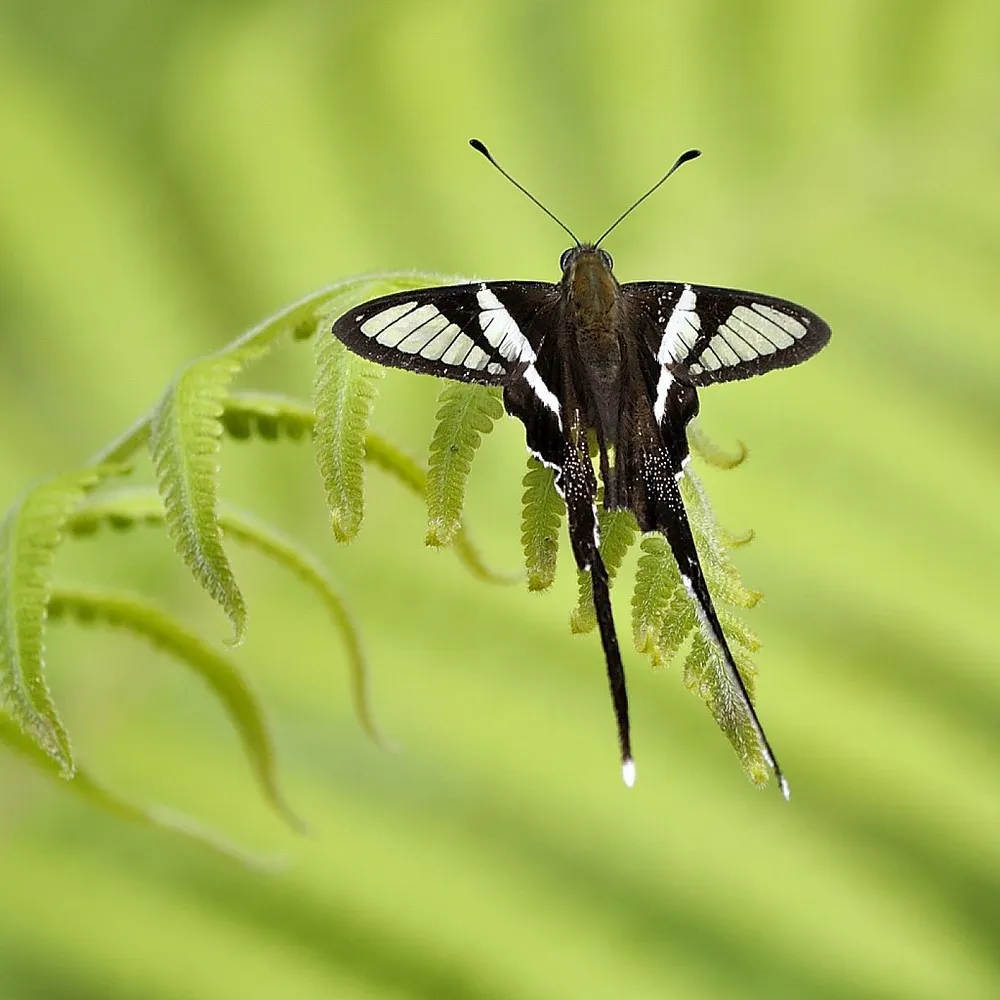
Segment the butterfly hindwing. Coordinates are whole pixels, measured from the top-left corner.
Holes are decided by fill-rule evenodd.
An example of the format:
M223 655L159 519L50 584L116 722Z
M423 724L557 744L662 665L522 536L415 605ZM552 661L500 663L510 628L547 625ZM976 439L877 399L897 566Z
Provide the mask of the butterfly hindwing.
M425 288L400 292L364 302L336 319L332 331L349 349L379 364L462 381L502 385L533 362L546 329L541 319L558 295L556 286L541 282L474 282L466 284Z
M800 363L819 351L831 337L827 323L810 311L790 301L745 291L671 282L635 282L622 287L632 313L644 316L648 345L659 363L683 375L692 385L701 386L718 382L743 379Z

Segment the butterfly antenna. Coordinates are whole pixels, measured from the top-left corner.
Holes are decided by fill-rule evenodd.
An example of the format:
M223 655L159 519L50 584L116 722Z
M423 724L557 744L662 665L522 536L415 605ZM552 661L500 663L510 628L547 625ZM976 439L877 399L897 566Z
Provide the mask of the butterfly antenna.
M469 140L470 146L482 154L500 173L561 227L573 239L577 246L581 245L580 241L569 228L522 185L509 174L493 157L485 145L479 140L474 138Z
M595 243L595 247L599 246L606 237L636 208L649 197L683 164L700 156L700 150L690 149L679 156L672 166L661 179L624 211L615 221L601 236Z

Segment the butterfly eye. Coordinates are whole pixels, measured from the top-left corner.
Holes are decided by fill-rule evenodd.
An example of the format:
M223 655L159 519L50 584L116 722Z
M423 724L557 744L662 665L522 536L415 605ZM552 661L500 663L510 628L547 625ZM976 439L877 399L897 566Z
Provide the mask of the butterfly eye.
M569 248L562 253L560 260L560 269L564 271L566 270L568 266L573 253L573 248Z
M613 269L613 260L610 254L601 248L600 252L603 260L605 264L609 270Z

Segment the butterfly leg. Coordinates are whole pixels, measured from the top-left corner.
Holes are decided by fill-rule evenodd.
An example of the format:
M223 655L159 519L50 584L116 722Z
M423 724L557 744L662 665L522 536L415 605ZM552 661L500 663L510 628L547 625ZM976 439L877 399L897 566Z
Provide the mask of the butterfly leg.
M715 608L703 573L692 533L680 493L678 478L664 452L646 456L645 479L649 501L643 530L659 530L666 538L676 562L685 588L694 605L703 632L718 650L733 689L743 703L757 737L762 753L773 771L785 798L789 798L789 787L761 724L749 694L731 653Z

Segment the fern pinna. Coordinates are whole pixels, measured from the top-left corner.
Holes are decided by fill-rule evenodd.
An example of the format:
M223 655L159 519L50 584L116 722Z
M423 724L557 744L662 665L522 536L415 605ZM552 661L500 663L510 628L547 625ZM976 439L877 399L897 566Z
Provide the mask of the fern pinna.
M366 733L380 741L367 687L367 669L361 639L342 595L316 557L276 528L218 500L222 439L312 440L335 538L345 542L357 535L363 521L366 465L386 473L427 504L427 545L450 547L472 575L485 582L509 583L526 578L529 591L544 591L553 583L565 509L550 470L529 456L525 477L521 529L526 574L502 573L486 565L462 520L466 485L476 450L504 410L497 390L474 384L448 384L443 391L426 468L369 428L381 369L350 352L329 331L339 315L374 297L438 283L438 275L407 273L369 276L330 286L297 302L214 353L184 365L149 412L79 469L30 487L9 508L0 524L0 742L78 795L116 815L165 829L253 864L266 864L171 809L129 802L102 784L77 758L47 686L44 639L49 623L69 622L130 632L161 648L205 681L238 733L264 797L293 829L303 826L280 791L272 742L261 706L229 650L216 649L173 616L140 595L58 585L53 578L54 557L64 539L89 540L103 527L148 526L164 529L191 576L229 617L234 648L246 636L247 606L226 553L226 541L253 547L287 570L314 593L346 647L355 712ZM732 699L718 654L699 636L697 620L668 551L652 536L643 538L632 604L635 647L659 667L687 647L683 681L707 704L755 783L767 782L767 765ZM685 499L708 580L720 599L735 607L750 607L761 596L743 587L727 553L737 543L718 529L702 489L692 474L686 480ZM276 394L231 391L232 378L276 347L314 342L316 372L311 403ZM634 520L621 512L601 512L602 552L612 574L621 566L638 533ZM750 655L759 644L735 612L722 608L722 621L748 687L754 678ZM155 489L139 489L118 484L146 448L155 473ZM580 578L580 600L570 619L573 631L584 633L595 627L587 580ZM725 467L734 463L694 431L691 446L705 461Z

